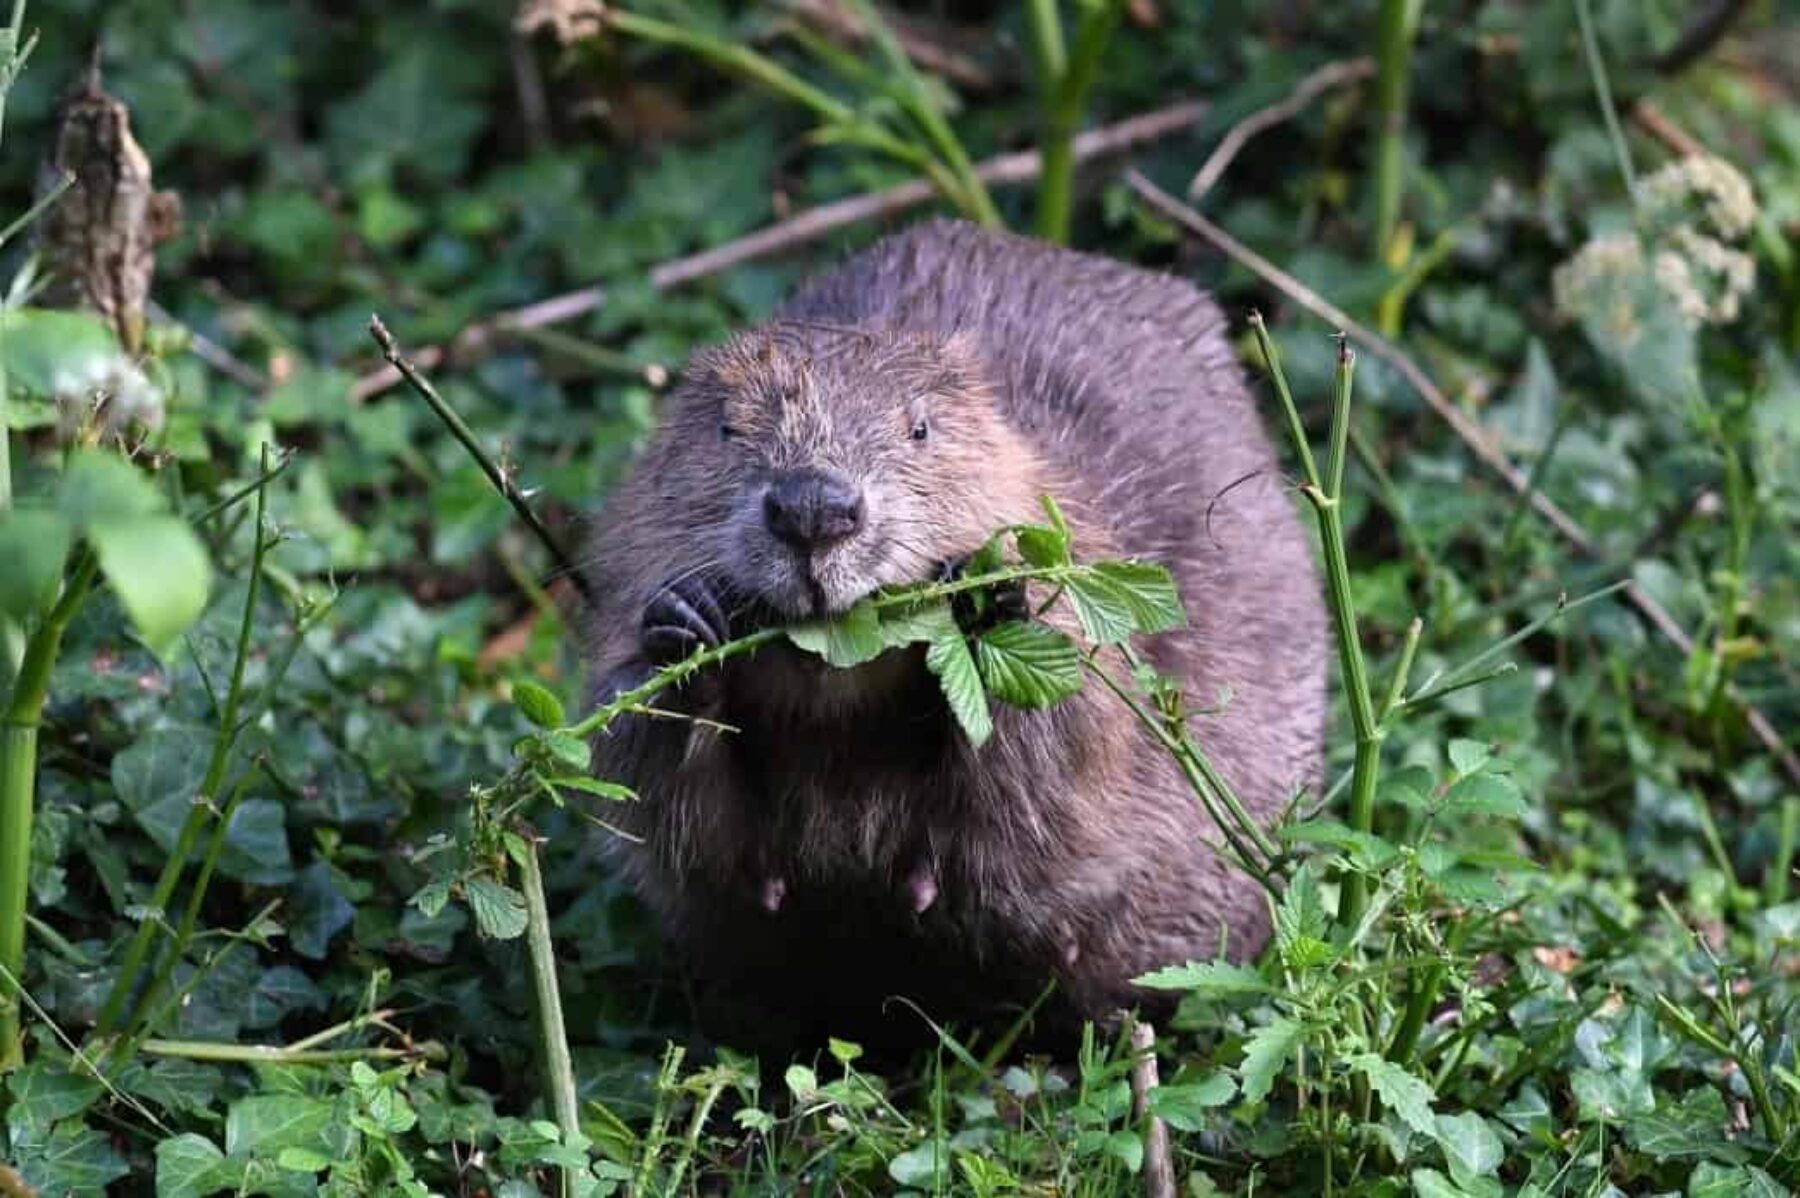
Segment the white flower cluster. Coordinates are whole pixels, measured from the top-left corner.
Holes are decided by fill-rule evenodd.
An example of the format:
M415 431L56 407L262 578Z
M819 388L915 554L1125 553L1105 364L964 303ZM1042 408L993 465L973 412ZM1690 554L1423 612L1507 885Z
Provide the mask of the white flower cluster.
M1755 282L1755 260L1726 243L1747 235L1758 213L1753 193L1745 176L1722 160L1696 155L1670 164L1644 180L1637 194L1640 232L1612 233L1595 238L1555 271L1552 282L1555 307L1565 316L1584 320L1591 330L1621 348L1631 347L1654 317L1651 307L1671 309L1686 330L1736 321Z
M1641 182L1638 198L1645 220L1655 226L1665 224L1682 224L1693 215L1702 215L1714 234L1730 242L1747 235L1758 213L1751 185L1742 173L1721 159L1705 155L1691 155L1668 164Z
M160 427L164 414L164 393L125 355L115 352L85 356L63 364L52 379L53 394L65 435L95 425L114 433L135 424L151 428Z

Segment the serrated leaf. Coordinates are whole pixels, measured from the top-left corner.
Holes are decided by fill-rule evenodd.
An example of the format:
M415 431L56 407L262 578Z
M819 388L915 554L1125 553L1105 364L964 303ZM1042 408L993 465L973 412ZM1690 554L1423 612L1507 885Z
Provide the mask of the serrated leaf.
M16 510L9 513L0 513L0 559L5 565L0 571L0 613L22 621L47 607L54 598L57 582L61 576L73 535L72 525L62 516L49 511Z
M952 621L929 644L926 659L927 667L939 680L942 691L953 714L971 743L977 746L984 744L993 733L992 719L978 669L961 632Z
M1024 708L1045 709L1078 690L1081 684L1080 654L1069 637L1045 625L1011 621L991 628L978 638L975 649L977 666L989 692L998 699Z
M1363 1074L1382 1100L1407 1126L1420 1135L1431 1137L1436 1134L1436 1121L1431 1106L1434 1095L1432 1087L1400 1066L1375 1053L1361 1053L1350 1056L1345 1063Z
M434 917L441 912L449 900L451 892L451 884L449 878L439 878L428 883L415 892L409 900L410 905L415 906L428 918Z
M211 579L211 565L203 545L184 521L169 515L118 516L92 520L85 531L108 581L144 642L160 655L198 618L205 606Z
M1153 989L1187 991L1203 997L1272 993L1273 989L1255 968L1219 961L1189 963L1166 967L1134 979L1134 984Z
M526 719L539 728L550 729L559 728L566 723L564 707L558 698L546 688L528 679L517 679L512 684L512 699Z
M1268 1095L1279 1072L1301 1043L1304 1031L1303 1025L1285 1017L1278 1017L1269 1023L1257 1028L1244 1044L1244 1058L1239 1070L1243 1097L1246 1102L1259 1102Z
M1109 1135L1105 1144L1106 1153L1124 1164L1128 1171L1135 1175L1141 1170L1144 1156L1144 1149L1141 1137L1135 1132L1127 1130L1119 1130Z
M1237 1092L1236 1083L1229 1074L1218 1071L1202 1082L1190 1084L1162 1085L1150 1091L1150 1110L1178 1131L1202 1131L1208 1122L1207 1112L1228 1102Z
M845 668L861 664L879 656L888 646L881 629L881 619L873 604L865 599L836 617L806 621L786 628L788 639L802 649L822 657L834 667Z
M463 888L471 911L482 934L490 938L504 940L515 938L525 931L527 924L527 911L523 896L515 890L490 879L477 877L466 880Z
M1135 633L1153 633L1181 626L1186 620L1171 577L1164 568L1145 562L1114 561L1100 562L1071 574L1066 581L1067 592L1088 639L1098 644L1117 644Z
M1467 775L1452 785L1439 802L1438 809L1445 813L1473 815L1488 815L1517 820L1529 813L1530 807L1516 782L1507 776L1484 772Z
M219 1167L225 1155L208 1139L195 1133L184 1133L158 1143L155 1150L155 1198L204 1198L217 1190L223 1180Z

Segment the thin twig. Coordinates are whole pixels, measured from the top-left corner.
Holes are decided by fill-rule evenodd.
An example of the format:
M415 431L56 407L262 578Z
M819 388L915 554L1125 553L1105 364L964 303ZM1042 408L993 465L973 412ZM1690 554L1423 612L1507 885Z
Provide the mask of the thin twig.
M1122 176L1128 187L1164 217L1239 262L1311 313L1347 333L1352 340L1396 370L1444 421L1473 454L1527 501L1582 557L1598 557L1596 543L1582 525L1542 492L1532 489L1528 475L1512 463L1479 423L1458 408L1405 352L1356 321L1288 273L1253 251L1209 220L1131 169ZM1800 783L1800 759L1766 715L1732 687L1729 695L1744 715L1750 730L1796 783ZM1695 642L1665 607L1634 582L1626 585L1624 594L1654 628L1684 655L1691 655Z
M1640 98L1632 105L1631 117L1641 129L1678 156L1685 157L1705 156L1706 151L1704 146L1667 116L1660 108L1647 98Z
M1187 192L1190 201L1197 201L1209 191L1251 138L1296 116L1324 92L1366 79L1374 73L1376 65L1373 57L1363 57L1326 64L1305 76L1284 99L1258 110L1238 122L1224 136L1190 182Z
M897 40L909 58L920 67L974 91L989 91L995 85L992 76L978 63L938 38L910 21L883 10L880 16L892 29ZM828 35L858 47L865 45L870 37L867 25L854 13L846 10L840 0L786 0L785 7L795 15Z
M929 181L914 180L877 192L853 196L811 208L726 244L662 263L649 272L648 283L653 292L663 292L716 275L746 263L790 251L850 225L891 217L930 202L939 192ZM478 354L493 338L510 330L539 327L571 320L602 307L608 290L602 285L591 285L465 326L448 347L432 346L417 350L412 359L419 369L434 369L448 359L460 360ZM1083 133L1075 138L1073 154L1077 165L1117 155L1192 128L1209 108L1203 101L1183 101ZM1036 180L1043 166L1036 150L999 155L976 165L975 174L986 185L1016 185ZM351 388L352 402L361 402L404 381L397 367L390 364L357 378Z
M587 580L563 545L542 522L511 475L492 459L460 416L400 352L399 348L378 315L371 315L369 330L388 362L416 391L481 468L491 483L502 495L549 553L558 574L569 577L585 601L592 598Z

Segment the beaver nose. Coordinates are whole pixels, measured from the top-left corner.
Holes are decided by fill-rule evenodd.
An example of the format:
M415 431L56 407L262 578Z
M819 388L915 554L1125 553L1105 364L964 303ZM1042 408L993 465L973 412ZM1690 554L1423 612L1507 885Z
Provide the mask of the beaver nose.
M864 500L858 489L841 476L819 469L804 469L779 475L764 496L764 517L768 528L776 537L799 549L823 548L852 536L863 526Z

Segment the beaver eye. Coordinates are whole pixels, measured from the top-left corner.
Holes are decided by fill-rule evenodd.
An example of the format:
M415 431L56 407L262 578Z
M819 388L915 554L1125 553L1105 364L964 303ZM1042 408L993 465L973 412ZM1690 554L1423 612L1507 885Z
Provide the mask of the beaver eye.
M910 435L912 440L916 442L923 442L929 437L929 424L925 418L920 417L913 424Z
M729 441L739 436L740 434L739 430L730 424L722 422L719 426L719 435L721 441Z

